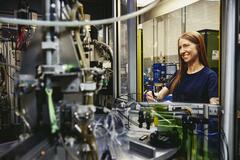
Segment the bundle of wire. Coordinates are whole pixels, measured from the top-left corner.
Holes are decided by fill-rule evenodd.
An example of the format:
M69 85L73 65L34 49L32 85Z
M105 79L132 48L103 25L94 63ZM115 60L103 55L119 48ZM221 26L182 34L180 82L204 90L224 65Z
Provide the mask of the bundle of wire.
M121 143L118 139L118 136L120 136L126 133L126 130L125 125L122 118L119 116L117 111L111 110L105 117L101 117L100 119L95 122L93 131L96 138L98 138L106 136L110 136L111 140L116 142L121 145Z

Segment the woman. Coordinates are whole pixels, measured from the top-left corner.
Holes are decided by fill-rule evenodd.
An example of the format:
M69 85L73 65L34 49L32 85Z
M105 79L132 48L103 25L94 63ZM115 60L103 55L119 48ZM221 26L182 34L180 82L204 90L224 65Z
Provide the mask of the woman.
M153 98L152 92L147 92L147 101L155 101L155 97L158 100L162 100L166 96L171 93L173 94L173 101L178 102L204 103L219 104L218 93L218 89L217 74L212 70L208 66L205 47L203 38L200 33L196 32L187 32L182 34L178 40L178 53L180 65L179 70L175 74L170 82Z

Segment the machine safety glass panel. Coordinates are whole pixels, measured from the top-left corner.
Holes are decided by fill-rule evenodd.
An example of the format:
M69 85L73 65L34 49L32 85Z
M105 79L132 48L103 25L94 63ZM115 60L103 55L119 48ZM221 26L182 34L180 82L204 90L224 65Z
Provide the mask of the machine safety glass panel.
M187 5L181 8L177 8L173 4L171 9L170 1L168 7L167 4L161 4L166 8L164 9L168 8L169 12L162 13L156 9L151 12L152 17L148 15L142 17L143 21L142 25L143 35L143 65L143 98L146 102L146 97L145 93L148 91L158 92L171 81L173 75L179 68L178 43L178 39L183 32L197 31L202 35L206 49L206 55L208 63L210 69L214 71L217 75L218 86L216 87L218 90L218 98L220 95L220 58L219 45L220 41L219 37L220 15L220 1L200 1ZM172 101L173 99L171 94L163 99ZM160 4L159 9L162 9Z

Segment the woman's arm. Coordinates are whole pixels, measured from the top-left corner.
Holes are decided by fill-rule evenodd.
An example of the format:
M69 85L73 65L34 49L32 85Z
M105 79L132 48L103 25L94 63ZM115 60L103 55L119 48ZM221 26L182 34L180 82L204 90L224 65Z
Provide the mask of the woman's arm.
M167 87L163 87L159 92L159 93L156 94L156 99L159 100L163 100L165 96L167 96L169 93L169 89ZM150 91L146 93L146 97L148 101L148 102L152 102L156 101L154 97L153 96L152 91Z
M157 98L157 100L163 100L169 93L169 89L167 87L163 87L156 96Z

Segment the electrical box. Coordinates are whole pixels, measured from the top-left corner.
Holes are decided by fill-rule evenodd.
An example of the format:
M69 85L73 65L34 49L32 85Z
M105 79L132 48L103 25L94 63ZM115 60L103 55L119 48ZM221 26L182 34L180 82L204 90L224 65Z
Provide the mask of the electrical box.
M219 63L220 59L219 44L219 31L217 30L204 29L204 30L197 31L203 35L205 44L206 46L207 57L209 65L209 67L213 70L218 74L219 72Z

